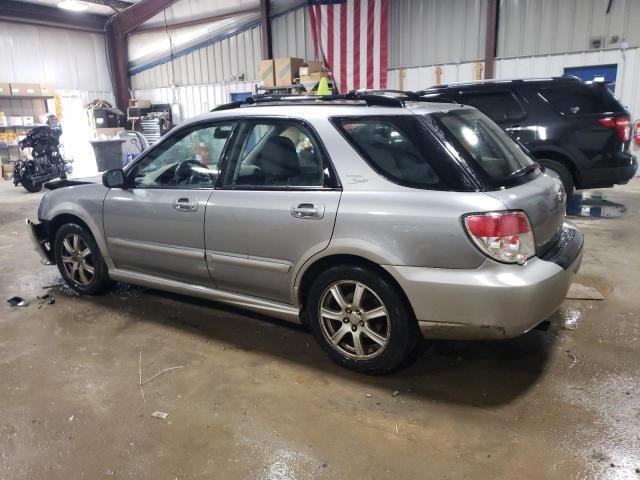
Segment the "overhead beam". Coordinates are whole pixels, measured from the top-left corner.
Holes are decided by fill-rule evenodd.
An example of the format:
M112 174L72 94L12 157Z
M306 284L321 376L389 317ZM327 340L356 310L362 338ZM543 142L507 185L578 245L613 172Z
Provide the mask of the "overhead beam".
M167 25L151 25L153 26L143 25L135 28L132 33L143 33L157 31L163 31L166 29L172 29L191 26L208 23L211 23L240 15L251 13L256 13L260 12L260 7L255 7L236 11L224 14L188 20L180 22L170 23Z
M268 59L273 58L272 51L272 42L270 18L270 0L260 0L261 28L262 59Z
M495 58L497 54L497 38L498 30L499 8L499 0L487 0L487 7L486 32L485 43L484 76L485 79L495 78L494 77Z
M111 17L107 24L107 34L109 63L116 104L121 111L126 112L130 95L129 90L128 61L127 35L144 22L167 8L177 0L140 0L139 2Z
M118 0L81 0L86 3L90 3L110 7L117 11L127 8L134 3L130 1Z
M0 3L0 20L35 25L39 25L51 27L98 33L104 33L104 28L108 17L99 15L84 13L66 11L60 8L11 0L2 0Z

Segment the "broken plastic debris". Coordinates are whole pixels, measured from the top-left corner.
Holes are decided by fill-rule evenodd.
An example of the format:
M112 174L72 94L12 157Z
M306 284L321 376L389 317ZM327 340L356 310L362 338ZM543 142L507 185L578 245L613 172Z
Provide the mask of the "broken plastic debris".
M400 393L397 389L396 392L395 390L392 394L393 397L398 397Z
M584 300L603 300L604 297L600 291L593 287L588 286L578 283L573 283L570 288L566 296L567 299Z
M168 417L168 413L163 412L159 411L156 411L152 413L151 416L156 418L165 419Z
M36 297L38 298L38 304L39 308L43 305L48 305L53 304L55 303L55 299L53 295L54 294L48 293L47 294L40 296Z
M29 302L18 296L14 296L7 300L8 303L12 306L14 306L25 307L29 305Z

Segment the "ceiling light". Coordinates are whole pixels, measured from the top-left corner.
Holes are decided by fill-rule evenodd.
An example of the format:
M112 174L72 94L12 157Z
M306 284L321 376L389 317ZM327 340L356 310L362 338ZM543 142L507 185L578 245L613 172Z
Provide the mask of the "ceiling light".
M60 8L77 12L84 11L88 9L88 5L82 2L75 0L63 0L56 5Z

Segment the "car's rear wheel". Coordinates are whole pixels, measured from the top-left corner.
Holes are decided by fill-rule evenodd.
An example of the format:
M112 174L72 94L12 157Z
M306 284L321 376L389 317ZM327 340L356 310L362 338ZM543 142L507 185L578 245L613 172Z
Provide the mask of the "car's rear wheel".
M565 191L567 195L571 195L575 187L574 179L571 173L565 166L558 162L554 160L544 159L540 159L539 162L545 169L545 173L546 173L559 179L563 184Z
M96 243L91 234L80 225L70 223L62 226L56 231L54 246L55 259L59 270L65 281L72 289L81 294L95 295L103 292L109 288L112 284L107 271L107 267Z
M306 320L317 341L338 364L360 372L374 374L385 373L399 366L412 352L421 336L417 328L417 324L404 298L392 284L372 269L359 266L336 266L328 269L317 278L310 290L305 311Z

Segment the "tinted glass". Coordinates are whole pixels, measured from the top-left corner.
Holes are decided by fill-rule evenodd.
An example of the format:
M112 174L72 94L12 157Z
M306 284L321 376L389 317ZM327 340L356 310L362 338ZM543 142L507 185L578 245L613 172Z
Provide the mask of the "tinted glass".
M525 113L520 105L511 92L488 92L486 93L476 93L462 94L459 99L461 103L473 106L481 111L490 118L496 122L500 122L519 119L523 117Z
M321 153L312 135L304 125L294 121L286 121L264 120L266 121L248 122L242 126L239 145L225 174L224 185L228 186L267 187L324 187L324 167Z
M441 190L449 189L450 185L437 170L436 162L450 159L420 122L413 116L385 116L377 117L342 118L334 120L340 130L373 169L384 177L402 185L418 188Z
M605 86L597 84L587 85L578 84L569 86L559 86L540 89L540 95L547 100L560 114L571 116L577 115L616 112L625 110Z
M467 109L463 110L454 110L444 113L433 114L453 136L458 144L472 161L475 166L479 168L490 178L498 181L514 177L527 172L530 166L535 165L534 161L497 125L477 110Z
M223 123L214 125L202 126L196 126L167 139L160 145L133 166L129 175L133 178L135 186L140 187L193 188L213 186L218 173L218 166L225 146L231 134L234 123Z

